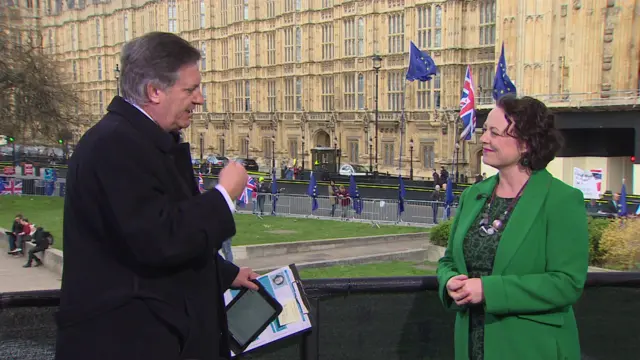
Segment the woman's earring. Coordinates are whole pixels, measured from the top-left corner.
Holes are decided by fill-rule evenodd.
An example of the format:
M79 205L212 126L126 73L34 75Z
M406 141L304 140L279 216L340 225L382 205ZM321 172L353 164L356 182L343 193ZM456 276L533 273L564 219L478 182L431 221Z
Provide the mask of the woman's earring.
M520 161L521 165L524 167L528 167L529 165L529 160L527 156L525 155L524 154Z

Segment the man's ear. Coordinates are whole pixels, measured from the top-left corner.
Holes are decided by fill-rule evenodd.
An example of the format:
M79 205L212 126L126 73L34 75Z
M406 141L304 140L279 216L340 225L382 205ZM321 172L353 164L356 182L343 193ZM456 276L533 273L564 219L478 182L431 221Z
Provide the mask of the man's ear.
M159 103L163 94L163 91L153 83L148 83L147 86L147 96L150 102L155 104Z

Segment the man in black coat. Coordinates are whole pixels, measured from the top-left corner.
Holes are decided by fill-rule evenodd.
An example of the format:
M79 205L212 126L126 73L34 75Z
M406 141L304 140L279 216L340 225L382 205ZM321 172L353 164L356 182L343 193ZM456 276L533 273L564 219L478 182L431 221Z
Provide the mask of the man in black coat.
M70 160L65 201L63 234L65 257L60 308L56 318L58 326L56 360L128 360L229 359L228 336L223 294L230 286L258 288L250 281L258 276L248 268L239 268L218 256L222 241L236 234L232 212L234 200L241 194L247 183L247 173L239 163L231 162L220 173L217 187L203 194L199 193L192 168L189 143L180 143L178 132L190 125L193 109L204 102L200 88L199 51L175 34L153 32L127 43L122 50L120 84L123 97L116 96L108 107L108 113L81 138Z

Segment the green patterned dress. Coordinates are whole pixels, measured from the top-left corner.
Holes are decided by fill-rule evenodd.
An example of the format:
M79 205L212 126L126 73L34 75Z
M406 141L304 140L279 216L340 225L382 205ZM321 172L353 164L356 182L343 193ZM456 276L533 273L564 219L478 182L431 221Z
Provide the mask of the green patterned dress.
M473 224L469 229L464 241L463 249L469 278L478 278L492 274L493 267L498 245L500 240L501 232L491 236L482 236L479 224L482 219L482 215L486 210L489 200L482 210L481 210ZM470 309L469 360L484 360L484 328L485 320L484 307L481 305L474 305ZM507 199L495 197L494 203L491 207L489 217L491 222L506 210L514 199Z

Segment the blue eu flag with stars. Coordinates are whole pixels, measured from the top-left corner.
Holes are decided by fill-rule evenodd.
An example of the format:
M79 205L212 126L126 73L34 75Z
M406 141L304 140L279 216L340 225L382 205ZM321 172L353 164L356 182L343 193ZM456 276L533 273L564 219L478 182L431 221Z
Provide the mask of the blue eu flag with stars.
M432 76L436 75L438 70L434 60L426 53L418 49L412 41L410 44L409 65L406 76L407 81L419 80L420 81L428 81L432 79Z
M405 211L405 203L406 191L403 179L400 175L399 177L398 200L398 215L400 218L401 214Z
M311 175L311 177L307 191L307 195L311 197L312 199L312 212L318 209L319 206L317 196L318 196L317 185L317 181L314 173L312 170Z
M350 179L349 194L353 201L353 208L356 213L357 214L361 214L363 206L363 202L358 190L355 178L353 174L351 174Z
M501 53L496 70L493 87L493 94L492 92L493 99L497 101L498 99L507 94L511 94L516 95L517 91L515 86L510 79L507 74L507 67L505 58L504 53L504 43L502 43Z

